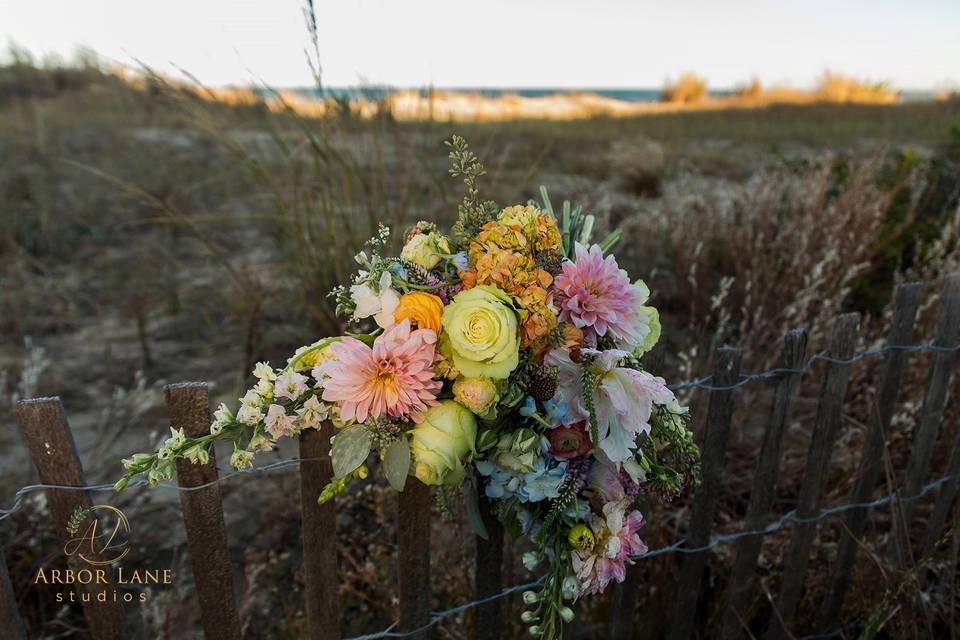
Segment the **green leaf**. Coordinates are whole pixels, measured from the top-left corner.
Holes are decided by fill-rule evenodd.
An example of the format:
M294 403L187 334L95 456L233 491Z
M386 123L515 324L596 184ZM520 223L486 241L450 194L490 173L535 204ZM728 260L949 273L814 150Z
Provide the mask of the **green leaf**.
M487 529L480 513L478 495L476 487L474 483L469 481L462 484L462 490L464 501L464 508L468 523L471 529L476 535L485 540L489 540L489 535Z
M616 229L607 236L600 244L601 250L606 253L620 240L623 233L621 229Z
M364 425L353 425L342 430L335 437L331 450L331 455L334 477L342 478L356 469L365 461L371 449L371 436Z
M587 214L583 220L583 225L580 231L578 240L580 244L584 245L585 247L589 247L589 242L591 237L594 224L594 216L591 214Z
M555 218L553 207L548 195L547 188L543 185L540 186L540 191L543 203L543 210L550 214L551 216Z
M406 437L403 436L389 445L383 455L383 466L385 475L391 487L398 491L403 491L409 472L411 457L409 443Z

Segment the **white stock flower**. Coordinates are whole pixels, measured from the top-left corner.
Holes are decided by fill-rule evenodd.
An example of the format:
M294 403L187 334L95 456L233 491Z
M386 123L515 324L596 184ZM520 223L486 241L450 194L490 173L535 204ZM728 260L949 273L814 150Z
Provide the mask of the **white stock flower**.
M233 468L240 470L253 467L254 453L240 449L235 449L230 459L230 463Z
M368 284L354 285L350 287L351 296L356 306L352 317L357 320L373 316L378 325L383 328L388 328L395 323L394 314L399 302L399 295L392 287L392 277L390 273L385 271L381 276L378 283L379 293L375 292Z
M297 400L307 389L307 377L295 372L292 372L281 375L275 380L274 393L276 397L285 397L291 400Z
M244 407L259 408L263 402L263 398L253 389L249 389L240 400Z
M264 415L260 408L252 405L244 404L238 412L237 417L238 421L249 426L254 426L257 424L263 419Z
M302 428L319 428L320 423L328 418L328 411L326 406L318 400L317 396L312 395L297 412L299 419L299 426Z
M253 375L260 380L266 380L271 381L277 378L276 374L268 362L258 362L253 372Z
M293 417L288 415L283 407L273 403L269 408L264 421L271 436L276 438L295 435L296 429L294 424Z

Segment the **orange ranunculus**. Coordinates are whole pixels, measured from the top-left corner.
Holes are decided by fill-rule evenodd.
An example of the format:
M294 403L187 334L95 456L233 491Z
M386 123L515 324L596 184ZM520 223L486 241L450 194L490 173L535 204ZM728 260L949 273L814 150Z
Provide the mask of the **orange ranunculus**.
M564 331L564 345L571 354L571 360L576 363L580 363L580 351L584 342L584 332L572 323L565 323L563 327Z
M441 328L441 319L444 307L442 300L437 296L426 292L416 291L401 296L395 311L395 321L400 322L408 317L419 329L431 329L439 335Z

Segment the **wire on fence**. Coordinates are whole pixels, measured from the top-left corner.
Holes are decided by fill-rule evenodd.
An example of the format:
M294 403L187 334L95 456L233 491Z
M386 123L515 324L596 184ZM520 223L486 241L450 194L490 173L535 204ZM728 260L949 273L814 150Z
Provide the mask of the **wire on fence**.
M950 481L960 478L959 474L949 474L929 483L914 495L901 497L897 491L872 501L850 503L821 509L816 516L803 518L796 515L796 510L791 510L763 529L743 531L713 538L709 544L694 548L683 548L685 540L681 539L669 545L630 558L633 560L645 559L674 552L687 553L700 553L747 536L762 535L769 535L781 529L791 522L819 522L830 516L857 508L871 508L888 504L896 500L907 502L917 500L933 490ZM379 638L400 638L414 636L438 624L441 620L519 591L534 588L543 582L545 576L532 582L507 588L496 594L466 603L450 609L432 613L431 621L419 628L405 632L395 632L396 622L380 632L351 637L344 640L375 640ZM798 640L820 640L839 636L847 629L848 625L830 632L803 637Z
M713 538L706 546L684 548L685 539L680 539L669 545L634 556L632 560L646 559L670 553L699 553L744 537L771 534L793 522L802 523L818 522L830 516L857 508L872 508L885 505L897 500L904 502L914 501L946 483L960 478L959 474L949 474L929 483L914 495L902 497L897 491L872 501L849 503L821 509L816 516L806 518L798 517L795 509L785 513L765 528L743 531ZM742 374L739 381L731 385L708 385L712 375L687 382L669 386L673 390L697 388L714 391L734 389L756 380L769 379L783 374L808 373L817 361L847 364L892 351L913 352L925 351L956 352L960 347L944 347L929 342L915 345L891 345L858 353L848 359L833 358L822 352L813 355L801 369L777 368L757 373ZM401 638L414 636L434 626L444 619L519 591L535 588L543 583L545 576L534 581L506 588L499 593L465 603L449 609L432 613L430 622L412 631L395 632L397 621L381 631L352 637L345 640L375 640L379 638ZM195 491L234 477L270 473L298 466L301 461L315 460L319 458L295 458L282 460L252 469L231 471L213 481L193 487L184 487L171 483L159 483L159 487L183 491ZM57 489L91 491L113 491L113 484L102 484L79 487L66 485L32 484L22 487L16 492L14 504L10 509L0 510L0 522L21 509L24 496L32 492L47 489ZM816 640L840 636L847 627L842 627L828 633L802 637L798 640ZM147 480L139 479L131 482L128 487L148 485Z
M770 379L785 374L800 374L809 373L816 362L821 361L838 364L850 364L868 357L878 356L893 351L912 353L922 351L931 351L948 353L960 351L960 346L948 347L937 345L931 342L912 345L887 345L881 348L864 351L856 354L847 359L830 357L825 350L814 354L801 368L776 368L756 373L742 373L738 381L730 385L712 385L708 384L712 378L711 374L688 382L666 385L673 391L695 388L713 391L731 390L745 385L753 381Z
M684 548L685 539L680 539L669 545L631 557L635 561L672 553L700 553L744 537L760 535L766 536L780 530L792 522L803 523L819 522L831 516L854 509L880 507L895 501L906 502L917 500L946 483L960 478L960 474L948 474L925 485L916 494L909 496L899 496L899 490L871 501L848 503L821 509L816 516L804 518L797 515L795 510L788 511L764 528L737 532L713 538L706 546ZM506 588L496 594L468 602L446 610L431 613L431 621L413 631L395 632L396 622L379 632L352 637L345 640L375 640L379 638L401 638L413 636L434 626L444 619L519 591L532 589L542 584L545 576L534 581ZM59 489L101 491L113 491L113 486L109 484L91 485L83 487L60 485L34 484L19 489L14 508L3 511L0 520L8 516L20 508L23 495L30 492L45 489ZM301 459L287 459L250 470L232 472L207 485L237 476L272 472L300 464ZM799 640L825 639L838 636L844 631L845 627L829 633L803 637ZM183 490L197 490L203 486L186 488L168 483L160 483L160 487ZM129 486L146 486L146 481L138 480Z

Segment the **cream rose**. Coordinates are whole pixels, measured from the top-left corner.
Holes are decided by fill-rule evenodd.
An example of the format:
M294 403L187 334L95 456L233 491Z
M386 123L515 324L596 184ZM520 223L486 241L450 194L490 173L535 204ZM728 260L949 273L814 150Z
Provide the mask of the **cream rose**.
M485 377L496 380L507 378L519 363L519 347L518 318L509 296L494 287L482 285L459 293L445 309L442 317L443 333L441 349L463 376L472 378Z

